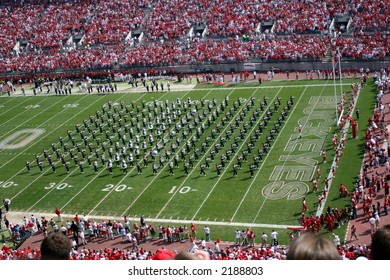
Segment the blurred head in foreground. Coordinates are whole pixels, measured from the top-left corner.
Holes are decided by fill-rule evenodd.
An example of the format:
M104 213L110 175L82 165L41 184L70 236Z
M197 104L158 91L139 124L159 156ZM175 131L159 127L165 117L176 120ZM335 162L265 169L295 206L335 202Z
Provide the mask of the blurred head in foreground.
M41 260L69 260L69 256L71 249L71 244L69 240L65 235L60 232L56 232L58 233L52 233L45 237L41 244Z
M304 233L292 242L287 253L287 260L341 260L337 249L335 245L332 241L321 235L317 235L313 233Z
M374 234L373 239L372 237L371 249L370 258L374 260L390 260L390 224L382 227L377 230Z

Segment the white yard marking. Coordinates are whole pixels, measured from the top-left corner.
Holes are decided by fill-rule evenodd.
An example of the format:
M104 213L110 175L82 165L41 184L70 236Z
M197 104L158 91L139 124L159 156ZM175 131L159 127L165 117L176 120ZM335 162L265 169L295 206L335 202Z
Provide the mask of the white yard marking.
M7 112L11 111L25 103L26 102L31 100L28 98L25 99L25 100L19 103L18 103L14 106L13 106L7 110L0 113L0 117L1 116L4 114L9 113ZM9 99L5 102L1 104L2 107L5 103L6 104L11 101L15 100L16 99L11 99L11 98Z
M296 225L267 224L242 223L236 222L213 221L207 220L199 220L177 219L165 219L165 217L160 219L153 218L147 217L147 222L161 224L174 224L178 225L182 224L190 224L195 221L199 225L224 226L241 227L250 228L269 228L286 229L289 227L295 227ZM32 213L26 210L27 211L13 211L8 213L7 217L11 222L15 221L17 224L23 216L27 216ZM97 220L122 220L124 216L96 215L87 215L90 219ZM46 218L57 216L53 213L43 212L34 212L34 215L37 217L45 216ZM72 219L76 213L69 212L61 214L63 218ZM139 217L128 217L129 221L139 222Z
M29 144L29 143L37 138L45 132L45 130L41 128L36 128L34 129L23 129L16 132L6 138L2 141L0 141L0 149L15 149L23 147ZM20 139L18 139L17 138L21 136L25 136ZM16 143L15 139L17 139ZM25 135L27 134L28 136Z

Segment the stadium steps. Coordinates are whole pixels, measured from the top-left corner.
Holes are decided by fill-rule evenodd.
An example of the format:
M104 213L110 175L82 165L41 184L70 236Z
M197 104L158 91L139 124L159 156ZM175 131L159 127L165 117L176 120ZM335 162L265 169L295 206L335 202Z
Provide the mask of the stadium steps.
M323 60L322 58L322 63L328 63L332 61L332 49L330 43L326 51Z

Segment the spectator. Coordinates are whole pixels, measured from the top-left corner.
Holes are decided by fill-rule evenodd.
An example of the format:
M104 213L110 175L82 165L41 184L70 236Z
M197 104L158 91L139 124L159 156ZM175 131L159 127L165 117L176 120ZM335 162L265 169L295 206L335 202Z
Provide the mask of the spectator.
M9 205L11 204L11 200L8 198L4 198L3 200L3 204L5 208L5 209L6 214L9 210Z
M58 208L55 209L55 214L57 215L58 219L57 221L62 222L63 220L62 221L61 210Z
M379 229L375 232L373 237L372 239L370 255L370 259L377 260L390 260L390 224L388 224Z
M277 244L278 234L279 233L274 230L272 230L271 235L272 240L273 244Z
M52 233L45 237L41 244L41 259L44 260L68 260L70 256L71 248L71 244L69 240L66 236L59 232L55 233Z
M204 251L199 251L199 250L192 254L187 252L179 252L174 258L174 260L210 260L210 255L208 252Z
M289 247L287 254L287 260L339 260L340 258L339 254L333 242L322 235L317 235L313 233L303 233L302 235L293 241Z
M209 226L205 225L204 227L205 239L206 242L210 241L210 230Z

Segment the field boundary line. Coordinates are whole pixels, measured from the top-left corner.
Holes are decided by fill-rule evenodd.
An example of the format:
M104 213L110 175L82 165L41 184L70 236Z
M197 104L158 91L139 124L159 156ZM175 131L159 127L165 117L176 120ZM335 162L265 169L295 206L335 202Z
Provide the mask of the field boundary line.
M327 198L328 198L329 193L332 183L334 177L332 170L333 168L337 168L336 159L336 155L335 153L328 175L329 181L328 190L326 193L326 195L323 200L323 203L317 207L317 210L316 215L319 216L324 210ZM345 125L342 131L342 138L341 138L336 150L340 148L342 140L346 140L347 132L350 126L350 122L348 121ZM352 108L351 113L352 115L356 106L360 92L361 88L359 87L357 94L357 96L355 100ZM363 165L365 156L365 153L363 153L362 165Z
M312 87L324 87L333 86L333 82L332 84L324 83L326 84L312 84L292 85L283 85L263 86L238 86L233 88L237 90L252 89L264 89L283 88L298 88L303 87L301 88ZM219 88L215 88L215 90L227 90L232 89L229 87L223 87ZM200 90L198 91L204 90L206 91L210 89L211 88L194 88L194 90Z
M190 224L194 222L200 225L225 226L240 227L246 227L271 228L286 229L289 227L293 227L297 225L264 224L260 224L232 222L205 221L199 220L175 219L168 219L146 218L147 223L170 224ZM50 217L56 218L58 216L54 213L42 212L32 212L16 211L12 211L7 213L7 217L10 221L14 221L19 223L21 219L25 216L27 217L33 213L37 217L44 217L50 221ZM123 219L123 216L114 216L92 215L85 215L91 220L106 220L118 221ZM77 213L71 214L62 213L61 216L65 219L72 220ZM127 217L128 221L139 222L139 217Z

